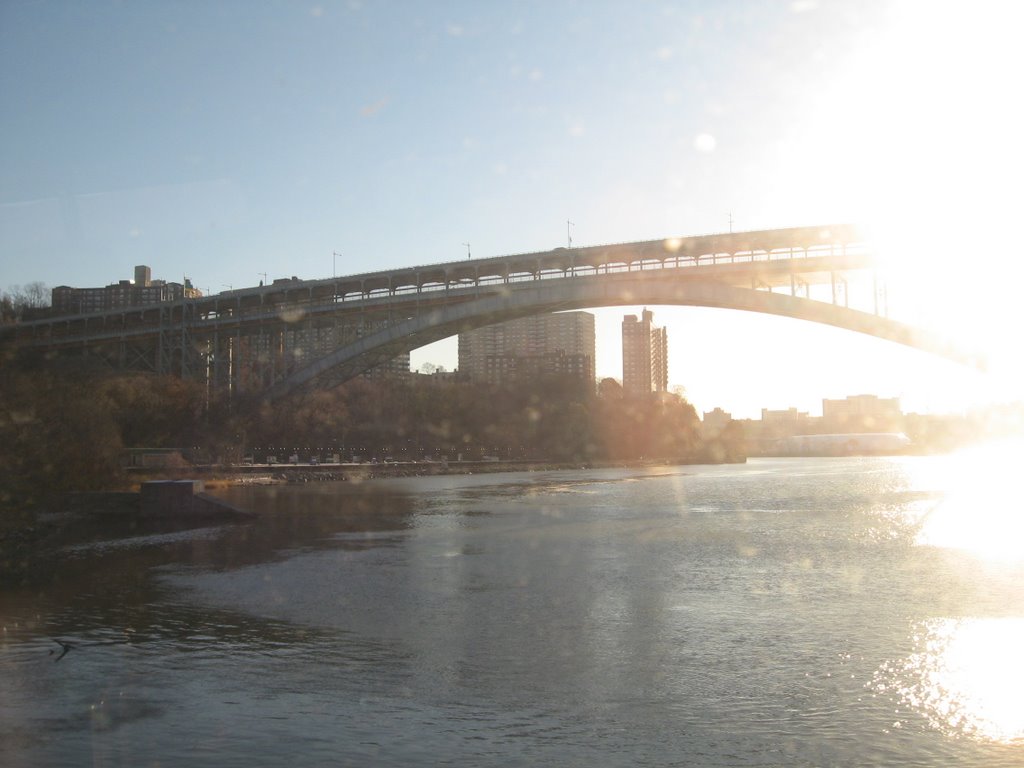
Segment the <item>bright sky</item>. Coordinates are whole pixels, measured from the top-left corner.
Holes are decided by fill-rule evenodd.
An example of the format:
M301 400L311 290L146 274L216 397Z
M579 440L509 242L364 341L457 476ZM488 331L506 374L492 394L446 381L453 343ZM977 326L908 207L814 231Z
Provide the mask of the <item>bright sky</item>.
M746 2L242 2L5 2L0 13L0 289L33 281L91 287L130 278L135 264L149 264L155 277L179 281L186 274L203 292L254 285L264 276L313 278L463 258L509 254L564 246L569 219L574 244L587 245L728 230L747 229L852 221L869 225L891 259L890 314L962 335L993 353L999 375L982 376L886 342L796 321L721 310L655 307L655 321L670 328L670 383L682 385L700 411L720 406L740 417L791 406L820 414L820 400L867 392L902 398L905 410L946 410L1021 396L1019 299L1024 246L1009 233L1021 213L1024 127L1019 92L1024 4L807 0ZM598 374L621 377L619 323L628 308L599 312ZM455 368L455 344L449 340L412 356Z

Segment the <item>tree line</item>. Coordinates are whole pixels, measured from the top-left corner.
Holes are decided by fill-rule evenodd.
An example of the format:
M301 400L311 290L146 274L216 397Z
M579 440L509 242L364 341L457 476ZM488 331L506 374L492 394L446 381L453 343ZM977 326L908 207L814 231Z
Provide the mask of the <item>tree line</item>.
M628 398L617 381L605 378L596 389L570 377L541 377L506 385L492 385L417 375L387 380L357 379L330 389L310 391L270 404L256 398L211 396L204 384L173 377L111 371L75 360L42 360L0 362L0 506L54 493L115 488L127 481L123 466L127 448L175 448L196 463L236 463L258 450L279 455L316 450L352 457L415 460L426 458L473 459L488 457L566 462L619 461L684 458L702 451L695 408L678 394Z
M333 450L344 457L418 459L426 458L475 459L486 457L573 462L688 456L698 447L699 423L694 408L678 395L643 398L626 398L617 380L604 379L596 391L573 377L554 375L498 385L456 380L431 381L432 377L415 375L384 381L358 379L335 388L298 395L285 404L263 405L245 415L245 446L250 450Z

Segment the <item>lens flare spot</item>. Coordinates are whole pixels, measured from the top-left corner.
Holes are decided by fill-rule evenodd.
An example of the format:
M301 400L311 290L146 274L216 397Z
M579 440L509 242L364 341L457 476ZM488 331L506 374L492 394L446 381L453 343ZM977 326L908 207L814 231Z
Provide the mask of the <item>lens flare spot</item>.
M305 315L305 310L299 307L292 307L283 309L278 313L281 320L287 323L293 324L301 321Z
M709 154L715 151L717 147L717 141L715 137L708 133L702 133L695 136L693 143L694 149L703 154Z

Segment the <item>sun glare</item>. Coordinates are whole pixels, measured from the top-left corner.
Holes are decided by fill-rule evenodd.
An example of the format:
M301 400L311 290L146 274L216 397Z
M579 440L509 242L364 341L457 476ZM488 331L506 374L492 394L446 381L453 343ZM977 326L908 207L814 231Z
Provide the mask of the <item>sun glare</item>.
M1019 180L1024 170L1022 101L1015 97L1024 60L1016 34L1024 22L1024 3L985 3L970 5L894 1L879 28L863 32L849 59L809 97L811 108L784 161L803 158L804 167L789 173L796 199L813 189L817 199L828 199L833 210L846 212L862 224L882 263L889 316L935 331L984 357L992 374L993 397L1017 398L1024 387L1024 366L1018 353L1021 322L1006 319L1018 313L1017 288L1024 280L1024 255L1008 233L1019 214Z
M898 694L902 704L923 715L934 728L948 735L1009 744L1024 741L1024 709L1020 705L1020 692L1024 686L1024 666L1020 658L1020 650L1024 645L1024 618L990 618L986 619L943 619L926 622L915 637L916 651L902 662L886 665L877 675L874 686L877 691ZM902 721L897 719L893 726L902 727Z
M989 443L955 454L946 465L950 472L943 482L952 483L945 497L923 520L916 543L920 545L967 551L986 560L1010 563L1024 562L1024 504L1016 486L1019 461L1024 452L1024 438Z

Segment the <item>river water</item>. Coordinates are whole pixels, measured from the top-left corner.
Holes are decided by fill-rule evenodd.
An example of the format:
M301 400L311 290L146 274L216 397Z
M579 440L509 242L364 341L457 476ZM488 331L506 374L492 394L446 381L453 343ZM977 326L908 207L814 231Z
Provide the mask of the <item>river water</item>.
M7 766L455 765L662 766L1024 766L1024 515L1004 448L942 457L753 460L744 465L517 473L227 489L220 495L261 515L254 523L102 540L64 550L46 586L4 591L0 597L0 764ZM54 637L74 645L64 656Z

